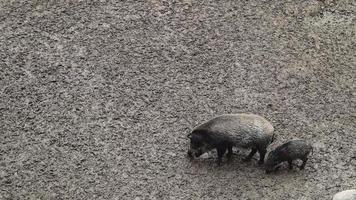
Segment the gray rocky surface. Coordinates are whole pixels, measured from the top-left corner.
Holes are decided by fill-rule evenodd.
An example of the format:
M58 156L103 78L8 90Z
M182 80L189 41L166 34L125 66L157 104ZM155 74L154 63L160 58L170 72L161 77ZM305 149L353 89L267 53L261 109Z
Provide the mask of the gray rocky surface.
M122 1L63 1L30 1L0 0L0 199L301 199L331 199L336 192L356 187L355 66L355 22L356 2L352 0L297 0L293 1L265 0L242 1L238 0ZM290 139L299 138L313 142L315 149L304 171L280 170L278 174L266 175L254 159L249 163L241 163L244 152L236 150L233 162L216 167L213 153L191 163L186 157L188 142L186 136L193 127L218 114L248 112L264 116L274 124L278 140L269 149Z

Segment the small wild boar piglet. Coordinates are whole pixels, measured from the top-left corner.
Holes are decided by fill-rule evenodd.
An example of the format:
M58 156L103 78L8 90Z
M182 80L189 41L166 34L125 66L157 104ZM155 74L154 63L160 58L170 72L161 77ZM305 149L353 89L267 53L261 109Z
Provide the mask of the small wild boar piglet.
M225 114L212 119L196 127L188 136L190 139L190 149L187 151L190 158L198 157L204 153L216 148L218 155L218 165L220 165L224 154L228 150L227 158L230 158L233 154L232 150L233 146L252 149L251 153L243 161L249 161L258 150L260 157L259 164L263 164L267 147L273 140L273 134L274 129L271 123L264 118L260 116L252 114Z
M300 170L304 169L307 159L308 161L308 156L312 150L312 146L303 140L292 140L280 146L279 146L268 154L267 159L265 165L266 173L269 173L277 170L282 162L287 161L289 165L289 169L293 169L292 162L294 160L299 159L303 161L302 165L298 168L302 169Z

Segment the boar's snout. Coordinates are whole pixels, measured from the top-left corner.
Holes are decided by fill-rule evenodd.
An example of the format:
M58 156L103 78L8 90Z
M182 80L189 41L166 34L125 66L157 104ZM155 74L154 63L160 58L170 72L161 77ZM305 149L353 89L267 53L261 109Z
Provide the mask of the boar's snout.
M267 160L267 162L265 164L265 168L266 174L268 174L274 171L275 171L275 170L278 165L278 163L274 162L270 161L272 160Z
M189 149L187 154L189 158L190 157L191 158L198 157L203 154L203 151L200 149Z
M195 156L198 157L203 154L203 151L200 149L196 151Z

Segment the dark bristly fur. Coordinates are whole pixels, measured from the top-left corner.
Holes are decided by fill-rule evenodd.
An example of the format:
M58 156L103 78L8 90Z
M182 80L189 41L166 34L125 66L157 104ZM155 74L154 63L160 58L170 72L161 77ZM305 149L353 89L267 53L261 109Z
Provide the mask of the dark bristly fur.
M192 159L194 156L198 157L202 154L216 148L218 155L218 164L221 164L222 158L227 150L229 159L232 155L232 147L236 146L237 147L248 148L252 149L251 153L243 161L249 161L258 150L260 157L259 164L263 163L267 147L273 140L273 136L272 134L274 130L272 124L264 118L260 116L252 114L225 114L212 119L198 126L188 136L190 139L190 147L188 154Z

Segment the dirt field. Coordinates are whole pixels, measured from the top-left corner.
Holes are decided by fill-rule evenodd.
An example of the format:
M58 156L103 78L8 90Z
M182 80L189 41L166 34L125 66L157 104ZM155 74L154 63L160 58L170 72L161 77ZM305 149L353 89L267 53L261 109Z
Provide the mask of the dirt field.
M297 0L293 1L265 0L201 0L161 1L157 0L135 1L63 1L26 1L0 0L0 199L232 199L294 200L329 199L339 190L356 189L356 123L355 88L356 72L356 0ZM304 170L288 171L285 165L278 173L267 175L257 164L258 155L249 163L240 162L247 150L235 149L233 161L217 168L215 161L216 154L212 153L192 162L185 156L189 145L187 134L198 124L217 115L240 112L257 113L270 120L274 126L278 140L269 147L273 148L293 138L306 139L314 145L314 152Z

